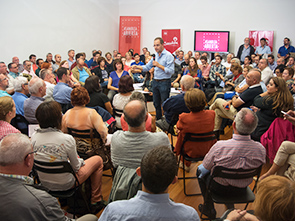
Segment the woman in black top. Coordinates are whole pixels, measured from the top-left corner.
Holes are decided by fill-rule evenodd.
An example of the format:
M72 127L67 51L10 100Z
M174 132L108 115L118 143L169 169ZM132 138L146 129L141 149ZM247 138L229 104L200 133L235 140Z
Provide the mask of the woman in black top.
M293 103L294 101L292 96L286 85L285 81L279 77L271 78L267 87L267 91L255 97L252 108L256 112L258 119L258 124L255 130L251 135L253 140L260 141L260 137L266 132L271 124L275 119L275 118L283 116L280 111L286 111L293 109Z
M113 63L113 59L111 54L112 53L108 52L105 54L106 60L106 67L109 73L113 71L114 71Z
M107 96L103 93L102 94L101 88L99 82L99 77L95 75L93 76L91 76L86 79L84 87L88 91L90 98L90 102L85 106L90 107L92 107L99 106L105 109L106 109L112 116L113 112L112 106Z
M97 60L98 66L92 70L92 74L93 73L100 78L99 79L101 87L106 88L108 83L109 73L110 73L106 67L106 59L103 57L99 57Z

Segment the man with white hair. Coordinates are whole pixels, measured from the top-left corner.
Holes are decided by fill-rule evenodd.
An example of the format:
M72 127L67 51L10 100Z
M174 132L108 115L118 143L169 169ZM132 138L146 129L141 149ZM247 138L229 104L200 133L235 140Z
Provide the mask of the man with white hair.
M28 82L27 78L23 77L19 76L21 77L16 77L14 81L14 86L15 92L12 96L13 99L15 103L16 110L16 114L18 114L24 116L24 101L29 98L28 97L29 91L28 86Z
M36 77L36 75L32 69L31 66L31 62L29 60L25 60L23 63L23 65L24 69L22 73L25 74L30 75L32 77Z
M40 71L40 75L39 73L41 79L43 79L46 85L46 96L45 94L44 99L53 99L53 92L55 85L52 83L55 81L54 78L54 74L48 69L44 69Z
M34 164L34 152L30 140L26 135L20 134L9 134L1 140L0 145L0 186L1 190L0 195L1 200L0 203L0 220L61 220L65 221L72 220L65 216L57 200L45 191L35 185L33 179L28 176ZM76 220L97 220L96 216L88 214Z
M266 85L267 85L271 77L273 77L273 72L268 65L268 63L267 59L260 59L259 63L258 64L258 68L260 69L261 73L261 79L265 84Z
M35 116L35 112L37 108L45 99L43 98L46 94L46 86L45 82L41 79L37 77L34 77L29 83L28 88L29 86L29 91L31 95L31 97L25 100L24 103L24 115L27 121L31 124L38 124L38 122Z
M237 168L248 169L256 168L265 163L266 151L261 143L251 140L250 135L256 128L258 121L256 114L248 108L242 108L237 114L233 123L233 132L234 130L233 138L225 141L219 141L213 145L205 157L202 164L198 168L197 172L199 184L204 200L204 204L199 204L199 211L202 212L211 219L215 219L216 213L210 192L205 196L211 173L216 166L221 166L232 169L239 169ZM216 192L225 196L238 195L244 192L246 187L251 184L253 179L233 180L217 178L212 181L213 182L211 192ZM233 205L226 205L229 207L233 207Z
M254 47L250 45L250 38L248 37L247 36L244 40L244 44L240 45L239 50L238 48L237 59L238 57L241 61L243 63L246 56L251 56L255 51Z
M170 124L175 125L178 119L173 119L174 116L183 113L188 113L190 112L188 108L187 108L185 104L184 99L185 92L191 88L194 88L195 82L195 81L192 77L188 75L185 75L181 78L180 82L181 88L183 92L175 96L173 96L167 99L163 104L164 116L160 119L156 121L156 125L164 131L168 131L169 127Z

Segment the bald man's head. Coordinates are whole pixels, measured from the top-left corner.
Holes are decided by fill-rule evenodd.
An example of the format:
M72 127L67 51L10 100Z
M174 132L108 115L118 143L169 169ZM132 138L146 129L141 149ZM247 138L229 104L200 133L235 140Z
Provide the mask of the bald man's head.
M126 104L123 110L125 120L129 126L130 127L139 127L145 122L147 115L146 107L144 102L139 100L132 100Z
M260 83L261 79L261 72L257 69L253 69L247 74L246 79L246 83L250 86Z

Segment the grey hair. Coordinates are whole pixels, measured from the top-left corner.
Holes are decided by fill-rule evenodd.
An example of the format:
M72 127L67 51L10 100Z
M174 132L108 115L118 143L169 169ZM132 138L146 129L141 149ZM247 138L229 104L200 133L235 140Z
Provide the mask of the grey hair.
M14 90L18 92L21 92L22 90L22 85L28 82L27 78L20 76L18 77L16 77L13 82Z
M248 108L242 108L237 114L234 121L235 123L237 132L241 135L249 135L256 129L258 122L258 118L256 114L251 110Z
M50 70L48 69L42 69L40 72L40 78L44 80L46 76L46 75L50 73Z
M239 59L238 58L234 58L230 61L232 61L240 65L241 65L241 63Z
M186 90L189 90L190 88L194 88L195 82L195 81L192 76L186 75L185 75L181 78L180 83L183 87L185 91Z
M32 151L32 148L31 143L29 139L26 135L18 133L14 133L6 136L0 141L0 165L3 166L11 165L19 163L23 161L26 155Z
M34 77L29 83L29 90L30 94L37 94L39 92L39 88L43 86L43 80L37 77Z

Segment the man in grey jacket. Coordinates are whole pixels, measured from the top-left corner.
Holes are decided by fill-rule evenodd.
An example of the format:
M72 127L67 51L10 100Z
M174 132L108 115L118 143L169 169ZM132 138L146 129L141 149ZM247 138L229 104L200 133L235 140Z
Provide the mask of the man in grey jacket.
M59 205L57 200L46 192L34 187L32 178L28 176L34 164L34 153L29 139L26 135L20 134L9 134L1 140L0 145L0 200L0 220L71 220L65 216ZM82 217L77 220L97 220L96 216L90 214Z

